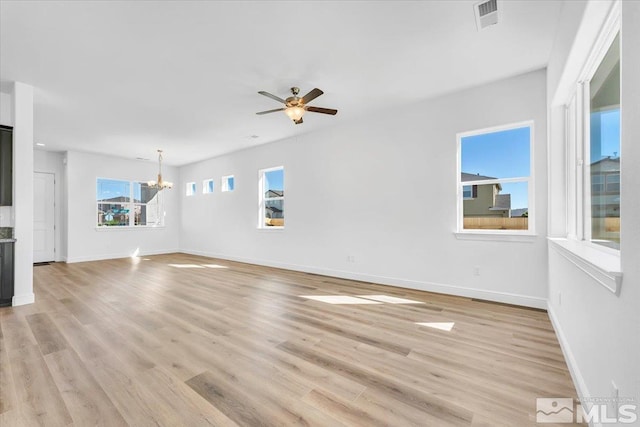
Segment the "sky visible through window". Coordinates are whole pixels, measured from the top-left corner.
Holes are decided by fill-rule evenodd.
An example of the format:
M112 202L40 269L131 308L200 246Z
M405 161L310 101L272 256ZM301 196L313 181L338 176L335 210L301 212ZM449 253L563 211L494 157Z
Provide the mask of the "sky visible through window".
M282 168L277 170L269 171L265 173L266 186L265 191L272 190L283 191L284 172Z
M461 138L461 172L473 174L496 178L505 178L528 177L530 173L530 130L528 126L514 129L465 137ZM526 183L507 183L502 185L501 194L511 194L511 209L528 208L528 187Z
M128 200L130 196L130 183L127 181L104 179L98 179L97 184L97 201L106 200L113 200L114 198L123 197ZM144 183L134 183L133 192L134 201L138 202L142 201L142 187ZM153 194L147 194L146 197L153 197ZM142 202L148 202L146 200Z
M620 108L610 110L591 113L591 160L591 164L609 156L615 158L620 157Z
M128 199L130 195L129 181L124 181L104 179L99 179L97 185L97 201L113 199L119 197L125 197ZM140 198L140 193L139 190L136 197Z

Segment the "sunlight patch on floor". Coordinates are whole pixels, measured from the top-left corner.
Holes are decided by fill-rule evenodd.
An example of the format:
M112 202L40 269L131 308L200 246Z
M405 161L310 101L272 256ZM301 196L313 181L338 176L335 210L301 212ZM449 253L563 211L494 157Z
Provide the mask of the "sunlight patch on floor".
M318 301L331 304L383 304L380 302L349 296L339 295L328 295L326 296L299 296L304 298Z
M385 303L396 304L424 304L424 302L395 297L386 295L358 295L357 297L381 302Z
M417 325L424 326L445 331L450 331L453 329L455 322L416 322Z
M202 264L203 267L215 269L228 269L229 267L221 265L215 264Z
M205 267L200 265L192 264L167 264L170 266L176 268L195 268L204 269Z

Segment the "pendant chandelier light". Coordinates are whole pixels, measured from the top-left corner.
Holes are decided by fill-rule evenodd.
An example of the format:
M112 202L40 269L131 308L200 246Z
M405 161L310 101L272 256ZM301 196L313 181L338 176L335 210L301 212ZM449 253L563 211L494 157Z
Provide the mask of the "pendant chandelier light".
M148 181L147 183L148 187L156 189L160 191L166 188L170 190L173 186L173 183L163 180L162 175L162 150L158 148L159 173L158 171L157 181Z

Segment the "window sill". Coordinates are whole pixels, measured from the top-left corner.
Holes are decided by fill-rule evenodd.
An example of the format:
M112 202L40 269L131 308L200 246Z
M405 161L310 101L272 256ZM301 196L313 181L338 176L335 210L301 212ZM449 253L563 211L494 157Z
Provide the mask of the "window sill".
M280 232L284 231L285 227L283 226L273 226L271 227L257 227L257 230L260 231L271 232L276 231L280 231Z
M621 268L620 256L597 248L585 242L564 238L556 238L548 237L551 246L561 255L570 261L594 279L612 293L619 295L623 276Z
M493 241L521 242L532 243L537 240L537 234L507 232L487 231L463 231L454 233L455 237L459 240Z
M95 227L95 231L100 232L115 230L121 231L130 230L143 230L160 229L164 229L166 226L101 226L99 227Z

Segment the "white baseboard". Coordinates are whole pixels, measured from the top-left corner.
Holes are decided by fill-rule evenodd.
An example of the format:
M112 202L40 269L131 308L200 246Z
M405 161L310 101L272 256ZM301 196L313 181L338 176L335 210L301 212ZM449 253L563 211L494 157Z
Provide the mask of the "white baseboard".
M177 252L221 259L303 272L360 281L418 290L492 301L542 309L547 309L547 299L534 297L516 294L449 285L436 283L358 273L301 265L230 256L206 252L181 249Z
M547 312L557 337L574 384L579 398L582 399L590 397L590 395L584 378L581 373L568 341L561 327L552 305L548 303Z
M91 255L75 257L66 257L66 263L73 263L104 260L124 258L129 258L133 255L129 252L122 253L107 254L95 255ZM163 249L165 250L142 251L137 255L140 256L159 255L164 254L180 252L178 249Z
M14 295L12 298L12 306L17 306L31 304L35 302L35 297L34 293L28 293L30 294L20 295Z

